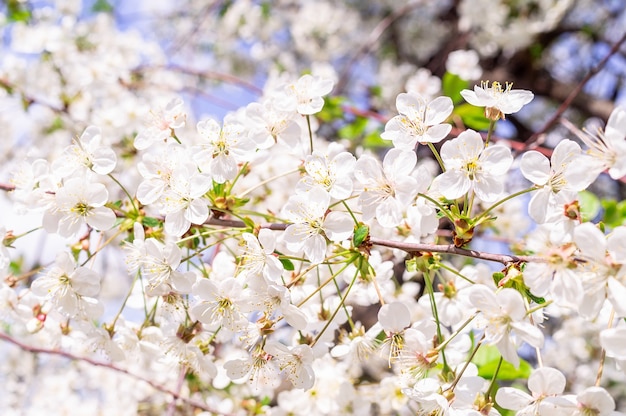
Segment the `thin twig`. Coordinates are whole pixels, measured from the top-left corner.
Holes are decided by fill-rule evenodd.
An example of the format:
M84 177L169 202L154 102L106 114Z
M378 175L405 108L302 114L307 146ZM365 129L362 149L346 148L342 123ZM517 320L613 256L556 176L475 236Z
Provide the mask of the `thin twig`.
M566 110L572 103L575 98L582 90L585 84L595 75L602 70L609 60L620 48L625 41L626 43L626 31L623 36L614 44L608 53L597 65L590 69L587 74L571 92L558 109L539 131L536 132L527 140L525 148L527 149L531 148L534 143L538 141L541 135L543 134L558 121Z
M111 363L96 360L86 357L81 357L62 350L56 350L31 346L23 343L1 332L0 333L0 339L13 344L25 351L32 353L40 353L60 356L75 361L81 361L95 366L104 367L129 376L142 381L148 384L155 389L159 391L170 395L194 407L218 414L222 414L211 408L205 404L198 401L183 396L179 393L148 379L136 374L132 373L125 369L118 367Z

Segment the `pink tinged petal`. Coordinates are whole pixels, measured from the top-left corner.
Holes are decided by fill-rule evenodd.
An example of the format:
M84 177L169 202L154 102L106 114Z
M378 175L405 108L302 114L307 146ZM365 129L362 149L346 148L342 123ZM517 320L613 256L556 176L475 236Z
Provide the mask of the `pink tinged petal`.
M385 330L392 333L399 333L411 325L410 314L410 310L403 302L394 302L383 305L378 312L378 318L379 322L383 328Z
M351 236L354 228L354 223L350 216L346 213L333 211L326 216L323 227L326 235L330 240L336 242L345 240Z
M90 209L88 216L86 218L86 222L92 227L97 230L104 231L108 230L114 226L116 220L116 216L114 212L110 209L106 207L98 207Z
M613 306L618 317L626 317L626 287L619 281L613 277L610 277L607 282L607 286L608 298Z
M532 403L534 399L529 395L523 391L519 389L510 387L502 387L497 390L495 399L497 404L506 409L515 410L520 410Z
M447 199L454 200L466 194L471 189L471 182L465 174L458 170L447 170L438 177L440 193Z
M575 228L574 233L574 241L583 254L599 262L604 263L606 254L606 240L604 234L592 223L583 223Z
M325 259L326 253L327 245L326 241L324 237L320 235L313 235L304 242L303 248L305 253L307 257L311 263L316 264L321 263Z
M521 157L520 168L523 176L531 182L538 185L545 185L548 181L550 177L550 162L546 156L536 151L528 151Z
M185 216L191 223L196 224L200 224L204 223L207 219L209 215L209 211L207 203L204 199L200 198L201 199L194 199L185 211Z
M549 367L542 367L533 371L528 380L528 388L536 395L540 395L544 396L549 395L558 395L563 393L566 385L566 378L559 370Z
M425 124L431 126L444 122L452 112L454 107L451 98L443 96L435 99L428 104L426 110L424 120Z
M626 360L626 327L622 326L621 327L605 329L600 332L600 345L605 349L608 356L613 357L619 360Z

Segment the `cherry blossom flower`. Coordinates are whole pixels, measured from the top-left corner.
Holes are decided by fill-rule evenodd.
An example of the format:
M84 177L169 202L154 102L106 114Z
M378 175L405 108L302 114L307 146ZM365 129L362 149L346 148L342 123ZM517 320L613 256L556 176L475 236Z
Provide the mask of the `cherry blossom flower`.
M201 121L197 124L197 129L202 137L200 144L197 148L194 158L203 173L210 174L213 180L218 183L223 183L236 177L238 169L238 163L246 161L256 149L256 145L248 136L248 131L244 125L234 119L234 116L227 116L222 127L214 120L210 119Z
M396 100L396 106L400 115L394 117L385 125L385 131L380 135L384 140L392 140L394 147L406 150L413 150L417 143L438 143L448 135L452 128L451 124L442 124L452 112L453 108L452 100L448 97L439 97L429 102L419 94L411 93L400 93Z
M265 346L265 351L272 355L274 360L278 362L279 367L285 374L294 387L306 390L312 388L315 382L315 374L311 365L313 361L313 354L310 346L304 344L291 347L284 345L274 341L268 341Z
M195 280L195 274L192 272L180 272L176 270L179 266L181 261L182 255L181 249L175 244L171 242L164 244L153 238L148 238L140 245L135 246L144 256L138 260L141 267L142 274L148 281L147 292L151 295L163 295L168 293L173 290L179 293L189 293Z
M543 333L529 322L526 322L526 311L522 297L515 289L505 288L495 293L484 285L476 284L469 289L469 301L480 313L477 327L485 329L485 342L496 345L504 359L512 363L515 367L519 367L519 357L517 353L516 343L512 337L513 331L517 337L535 347L541 347L543 343Z
M146 123L146 127L138 132L134 140L134 146L139 150L143 150L149 148L153 143L160 142L164 142L171 137L175 129L183 127L186 121L186 115L183 106L183 101L179 98L174 98L167 103L165 107L150 113L151 119Z
M557 206L568 203L576 199L578 192L586 188L589 183L585 178L568 176L568 168L574 164L580 162L576 159L581 152L580 145L570 140L561 140L553 151L550 163L545 156L536 151L528 151L522 156L520 167L523 175L541 189L534 193L528 207L528 211L531 218L540 224L546 222L550 210Z
M583 274L584 300L580 305L579 310L583 316L592 317L598 313L606 298L610 301L619 317L626 317L626 305L623 301L626 297L626 278L623 267L626 262L626 227L622 226L618 227L606 237L593 223L582 223L574 231L574 241L580 252L580 258L586 261L579 266Z
M242 255L241 272L254 277L259 276L263 276L267 282L279 283L278 282L284 269L283 266L274 252L276 245L276 238L273 232L268 229L260 229L257 237L250 233L243 233L242 237L245 241L246 247Z
M363 155L357 162L355 169L355 177L363 186L363 191L360 195L358 200L363 212L363 221L369 221L375 217L381 226L390 228L400 225L402 221L403 211L412 201L418 191L417 186L417 180L411 176L417 160L415 152L395 148L388 151L383 161L382 168L379 162L371 156Z
M290 198L283 209L284 216L293 223L286 228L283 239L292 251L298 251L303 249L308 259L314 264L322 262L326 255L327 244L326 238L334 242L338 242L347 239L352 234L354 223L347 213L343 212L333 211L327 214L330 201L330 195L319 187L315 187L305 194L298 194Z
M442 146L440 154L446 169L437 179L438 189L446 199L456 199L471 191L475 193L478 198L485 202L494 202L504 190L504 183L505 175L513 161L510 149L501 145L493 145L486 148L480 134L469 129L460 134L457 138L446 142Z
M77 141L72 145L67 147L64 152L62 157L55 160L52 164L52 170L62 177L66 177L71 175L79 169L84 168L89 169L98 174L103 175L109 174L114 170L117 161L116 154L110 146L102 143L101 131L100 128L93 126L88 126Z
M193 317L201 322L214 328L221 326L230 331L237 332L242 330L246 327L248 322L243 313L244 305L246 305L246 300L241 283L234 278L229 278L219 281L215 281L204 278L198 280L194 285L191 292L201 300L188 311Z
M163 195L163 210L165 213L165 230L169 233L176 236L180 236L187 232L192 224L202 224L209 217L208 200L202 196L211 188L212 184L210 179L207 175L200 173L190 165L186 164L179 167L172 172L170 179L169 187Z
M319 112L323 108L324 102L322 96L329 94L333 87L333 80L307 74L300 78L294 83L287 85L284 89L284 94L277 98L276 105L278 109L285 111L296 111L303 115L311 115Z
M282 111L277 109L273 99L268 99L260 103L251 103L246 108L246 113L248 124L250 129L249 138L261 149L267 148L280 141L286 144L291 148L295 148L300 141L301 135L301 129L298 123L294 119L295 112L289 111Z
M54 264L45 274L34 281L31 286L31 290L37 295L42 297L51 302L55 305L59 312L69 317L73 317L80 313L85 307L83 297L93 297L97 295L100 289L100 278L97 273L85 267L77 267L70 254L66 252L58 253Z
M479 63L480 58L477 52L473 50L457 50L449 53L446 62L446 69L449 73L458 75L461 79L470 81L480 78L482 74L482 69Z
M150 153L146 153L142 155L142 161L137 164L137 168L144 180L139 184L136 194L137 199L144 205L152 204L158 201L163 195L170 185L173 173L176 169L182 166L187 166L182 168L190 172L196 169L196 165L189 161L189 155L184 147L175 143L159 148L158 152Z
M338 200L345 199L351 196L353 189L353 184L351 176L356 164L356 158L351 154L347 152L340 152L334 155L329 155L317 150L306 158L304 165L307 174L297 183L296 191L305 192L316 186L317 186L327 191L331 197Z
M583 177L587 177L592 174L594 178L607 168L610 176L614 179L619 179L626 175L626 108L622 107L616 107L610 115L604 131L598 130L595 135L581 131L576 131L577 136L584 142L587 147L584 157L581 157L577 166L576 172Z
M462 90L461 94L466 101L474 106L485 107L485 114L486 118L495 121L501 118L504 119L506 114L510 114L518 112L524 105L529 103L534 98L534 94L527 90L514 90L511 83L507 83L504 89L499 82L494 82L490 88L489 83L482 81L480 87L476 85L473 90Z
M108 191L103 184L91 182L83 178L73 178L66 181L56 193L54 201L54 206L49 208L44 214L43 225L46 230L52 233L56 232L63 237L70 237L77 234L84 223L97 230L104 231L112 228L116 220L115 213L105 205L108 201Z
M547 398L559 396L563 393L566 383L566 379L562 372L556 369L548 367L543 367L537 369L532 372L528 379L528 387L532 395L530 395L519 389L511 387L501 387L497 392L496 397L496 401L501 407L517 411L516 415L528 415L549 416L555 414L558 407Z
M228 377L234 381L242 379L246 377L257 386L275 388L279 386L281 381L279 374L280 372L277 361L268 353L258 345L253 350L251 354L247 354L242 358L231 359L224 363L224 368Z

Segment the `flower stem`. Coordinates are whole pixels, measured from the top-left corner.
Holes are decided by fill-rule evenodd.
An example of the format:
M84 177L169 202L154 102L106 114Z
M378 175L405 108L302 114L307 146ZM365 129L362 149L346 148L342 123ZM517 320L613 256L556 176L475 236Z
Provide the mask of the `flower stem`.
M445 166L445 165L439 154L437 150L433 144L429 142L427 144L437 161L443 173L444 172L446 171Z
M489 144L490 140L495 129L496 120L491 120L490 123L486 139L485 144L485 149Z
M139 210L133 198L128 191L113 175L109 173L109 174L106 175L111 178L122 190L127 196L128 197L131 204L135 213L138 214Z
M433 315L435 319L436 324L437 336L437 344L441 344L444 340L441 330L441 325L434 295L433 284L430 274L427 269L423 274L425 282L425 286L428 293L429 298ZM443 369L444 374L450 370L445 355L444 349L441 349L441 354L444 368Z
M313 152L313 137L310 119L310 116L308 115L307 114L306 118L309 136L310 142L311 155Z
M509 200L510 200L516 197L532 191L536 190L537 188L533 186L533 187L522 190L510 195L495 203L488 208L475 219L476 223L477 223L482 219L490 212L496 208Z

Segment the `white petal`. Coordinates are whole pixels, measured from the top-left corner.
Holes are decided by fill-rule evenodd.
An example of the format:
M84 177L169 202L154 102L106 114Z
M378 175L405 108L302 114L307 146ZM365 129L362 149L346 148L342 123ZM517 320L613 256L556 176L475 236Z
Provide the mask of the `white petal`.
M392 333L398 333L411 325L410 316L410 310L403 302L394 302L383 305L378 312L378 319L383 329Z
M528 380L528 387L535 395L557 395L563 393L566 383L566 378L559 370L548 367L544 367L534 370Z
M523 176L531 182L538 185L542 185L546 184L550 176L550 162L546 156L536 151L527 151L522 157L520 163L520 168Z

